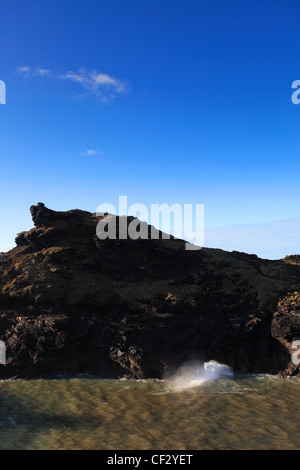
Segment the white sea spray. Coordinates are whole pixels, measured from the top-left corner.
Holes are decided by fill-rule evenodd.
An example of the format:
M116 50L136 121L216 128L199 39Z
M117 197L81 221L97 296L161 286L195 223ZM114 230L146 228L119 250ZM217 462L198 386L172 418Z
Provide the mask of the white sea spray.
M182 366L172 375L166 379L168 385L171 389L175 390L179 390L197 387L204 383L208 381L214 381L222 377L227 376L233 376L233 372L230 367L224 364L221 364L213 360L203 363L194 363L190 364L188 363Z

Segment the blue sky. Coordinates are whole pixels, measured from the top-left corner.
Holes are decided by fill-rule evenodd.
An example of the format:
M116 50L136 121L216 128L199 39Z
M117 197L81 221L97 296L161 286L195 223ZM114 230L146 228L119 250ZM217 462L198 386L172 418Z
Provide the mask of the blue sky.
M5 81L7 94L6 105L0 105L0 154L1 162L0 211L2 221L0 247L4 250L13 244L16 233L33 227L28 207L40 201L56 211L77 208L94 212L101 203L118 204L119 195L127 195L129 203L205 204L205 228L255 223L266 224L276 221L299 218L300 174L300 107L292 103L292 81L300 79L300 1L213 0L208 2L199 0L16 0L0 2L0 80ZM300 253L300 240L292 249ZM268 232L263 243L268 246Z

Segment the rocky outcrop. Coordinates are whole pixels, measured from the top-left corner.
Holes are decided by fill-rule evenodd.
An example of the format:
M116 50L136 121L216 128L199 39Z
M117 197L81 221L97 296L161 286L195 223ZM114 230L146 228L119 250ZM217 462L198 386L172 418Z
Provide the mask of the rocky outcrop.
M273 317L271 333L273 337L277 339L283 346L283 348L289 352L292 358L288 366L281 374L285 376L292 375L299 373L300 353L300 295L298 291L288 295L278 302L277 310ZM299 358L297 353L299 349Z
M104 377L159 377L188 360L215 360L227 364L237 372L265 372L286 375L297 375L300 367L295 360L295 341L300 340L300 274L299 255L293 255L277 261L263 260L254 255L206 248L196 251L185 250L185 242L177 239L164 239L160 232L157 239L99 239L96 232L99 221L104 222L110 215L99 216L80 210L56 212L39 203L30 209L35 227L16 236L16 248L0 256L0 340L4 341L7 349L7 363L0 366L0 377L28 377L49 375L86 373ZM131 217L126 223L139 222Z

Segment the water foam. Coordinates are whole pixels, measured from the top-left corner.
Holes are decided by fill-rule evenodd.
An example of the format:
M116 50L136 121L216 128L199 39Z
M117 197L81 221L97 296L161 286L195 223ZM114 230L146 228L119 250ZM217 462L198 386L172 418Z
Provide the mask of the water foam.
M180 367L176 373L167 379L167 382L170 388L177 390L192 388L197 387L208 381L214 381L223 377L233 376L233 372L230 367L224 364L221 364L212 360L201 365L200 363L189 365L187 364Z

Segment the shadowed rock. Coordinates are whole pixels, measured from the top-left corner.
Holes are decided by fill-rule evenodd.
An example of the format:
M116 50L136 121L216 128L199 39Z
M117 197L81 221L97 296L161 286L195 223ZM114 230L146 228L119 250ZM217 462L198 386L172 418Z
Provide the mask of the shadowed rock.
M264 372L296 376L300 367L292 361L293 342L300 339L300 276L299 255L293 255L277 261L263 260L254 255L206 248L196 251L185 251L185 241L173 238L165 239L165 235L158 231L155 239L125 239L121 236L124 219L116 217L116 238L110 239L96 236L112 216L108 214L99 215L79 210L59 212L48 209L42 202L30 208L35 228L17 235L15 249L0 255L0 339L6 344L7 365L0 365L0 377L88 373L104 377L162 377L165 372L189 360L216 360L226 364L237 372ZM141 233L153 234L153 228L141 224ZM137 226L141 223L131 216L126 220L127 228L133 222Z

